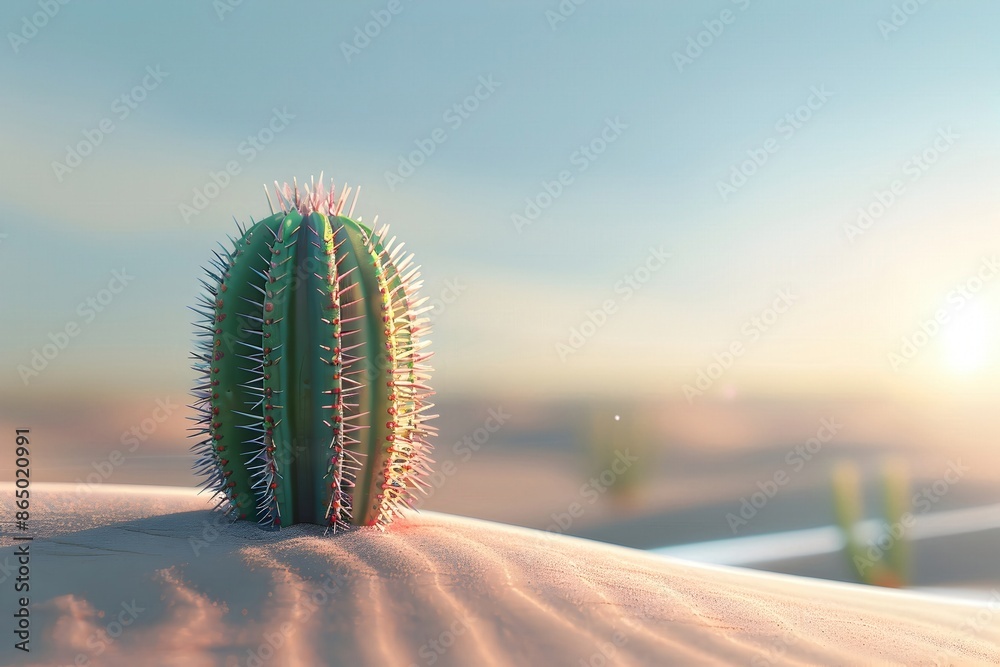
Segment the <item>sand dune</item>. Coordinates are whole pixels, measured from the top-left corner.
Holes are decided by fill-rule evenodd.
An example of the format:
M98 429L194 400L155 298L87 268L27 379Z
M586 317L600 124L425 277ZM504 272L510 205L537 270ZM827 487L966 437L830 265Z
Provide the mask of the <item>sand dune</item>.
M364 529L324 539L319 528L304 525L269 534L249 524L219 524L200 497L156 488L125 490L111 486L78 496L65 488L37 486L33 494L35 539L31 548L31 654L15 651L8 627L0 651L1 664L32 665L346 665L443 665L447 666L568 665L1000 664L1000 598L992 608L899 592L671 560L628 549L514 527L431 513L416 515L384 534ZM10 626L14 592L8 575L2 598L4 623ZM14 547L4 536L0 565L10 564Z

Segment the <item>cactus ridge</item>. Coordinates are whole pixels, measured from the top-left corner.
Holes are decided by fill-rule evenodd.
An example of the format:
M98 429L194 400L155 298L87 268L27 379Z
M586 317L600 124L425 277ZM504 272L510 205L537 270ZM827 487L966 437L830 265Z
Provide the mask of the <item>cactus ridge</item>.
M236 222L240 237L230 239L233 248L214 252L201 284L204 291L195 307L197 347L192 357L200 379L194 388L196 472L204 477L203 487L217 496L216 508L238 519L256 518L261 524L281 527L300 522L318 523L335 532L357 524L384 528L429 486L421 477L429 473L432 408L426 335L429 331L427 298L419 298L420 268L385 226L370 228L352 218L358 192L344 216L351 189L324 188L322 177L299 190L298 183L275 185L271 216L245 227Z

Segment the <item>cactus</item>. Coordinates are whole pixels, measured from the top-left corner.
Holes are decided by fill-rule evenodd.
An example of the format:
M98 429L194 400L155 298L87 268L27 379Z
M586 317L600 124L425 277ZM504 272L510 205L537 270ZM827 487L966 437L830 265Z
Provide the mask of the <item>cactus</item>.
M360 525L384 528L426 487L431 436L428 376L426 299L417 298L420 270L384 225L376 231L353 219L353 203L347 216L341 215L351 190L324 189L321 175L319 184L274 187L280 211L244 228L237 223L240 236L214 255L197 311L202 321L195 324L199 339L194 368L201 376L194 390L196 472L204 476L204 488L216 493L217 507L237 519L254 519L267 526L282 527L297 523L321 524L334 531Z
M650 471L653 448L652 443L656 432L651 411L641 405L637 407L621 408L598 407L590 410L589 420L580 420L586 429L581 428L580 441L589 444L590 473L594 478L598 478L611 501L618 505L620 509L633 509L639 506ZM642 463L634 463L628 456L637 456Z
M867 584L895 588L903 588L908 580L909 546L904 533L905 523L904 518L908 511L907 497L909 485L905 470L898 464L888 463L882 467L882 494L883 513L882 522L877 528L874 539L867 541L860 538L857 532L864 512L859 470L853 463L843 462L835 468L833 475L833 494L835 519L844 543L844 552L860 581Z

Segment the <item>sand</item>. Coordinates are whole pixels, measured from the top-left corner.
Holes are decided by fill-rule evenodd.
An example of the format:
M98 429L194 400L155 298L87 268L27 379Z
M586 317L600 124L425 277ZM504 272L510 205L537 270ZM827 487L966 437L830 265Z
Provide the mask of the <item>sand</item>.
M13 650L14 575L3 573L0 664L22 665L382 665L500 666L505 665L723 665L1000 664L1000 594L991 606L910 593L686 562L625 548L494 523L425 512L398 523L384 534L366 528L326 538L318 527L302 525L271 534L246 523L221 524L190 491L150 487L102 487L80 495L69 487L36 485L33 489L31 568L31 654ZM13 561L9 525L4 525L0 568Z

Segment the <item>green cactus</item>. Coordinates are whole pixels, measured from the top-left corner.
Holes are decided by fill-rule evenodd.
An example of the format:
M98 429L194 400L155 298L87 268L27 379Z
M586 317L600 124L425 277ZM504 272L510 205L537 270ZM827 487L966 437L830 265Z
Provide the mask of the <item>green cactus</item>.
M204 487L218 495L218 507L240 519L254 519L274 527L313 522L337 531L356 524L385 528L427 484L420 477L428 472L430 427L427 353L428 307L418 296L420 270L385 226L375 231L343 212L350 190L324 189L321 175L319 185L274 187L281 211L240 230L230 250L216 251L197 311L203 320L195 324L200 341L193 358L201 378L194 390L196 471L205 477Z
M591 410L589 420L582 420L580 441L589 444L589 475L598 478L610 499L621 508L631 509L638 506L650 471L653 448L651 444L655 436L655 425L651 417L652 412L641 405L637 407L623 408L598 407ZM641 463L634 463L629 456L639 457Z
M907 475L901 465L888 463L882 469L881 487L883 518L875 539L870 544L859 538L857 527L862 520L863 504L860 475L856 464L843 462L835 468L833 475L834 514L844 542L844 551L852 568L863 583L885 587L898 588L905 586L908 579L909 545L905 537L904 516L908 510L907 497L909 486Z

